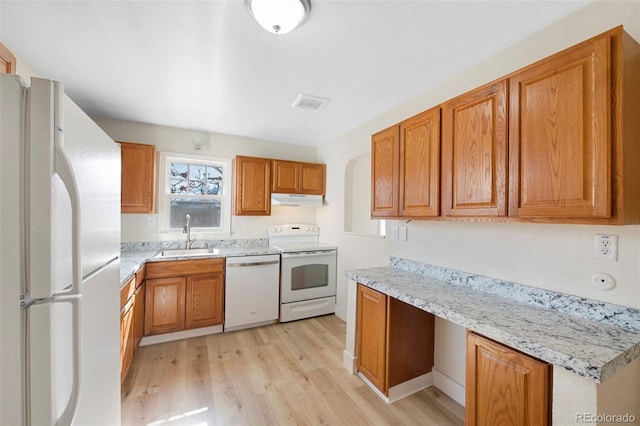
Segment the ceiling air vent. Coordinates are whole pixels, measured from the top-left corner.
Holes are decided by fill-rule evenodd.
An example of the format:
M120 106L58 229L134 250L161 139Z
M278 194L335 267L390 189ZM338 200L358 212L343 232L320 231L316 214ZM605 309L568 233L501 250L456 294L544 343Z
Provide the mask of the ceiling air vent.
M325 98L308 94L300 93L294 101L291 107L298 108L313 111L318 111L324 107L330 100L330 99Z

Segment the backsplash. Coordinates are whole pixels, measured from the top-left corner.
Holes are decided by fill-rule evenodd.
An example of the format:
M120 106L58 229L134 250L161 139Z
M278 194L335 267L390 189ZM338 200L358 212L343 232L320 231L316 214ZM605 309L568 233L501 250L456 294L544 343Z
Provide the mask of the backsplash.
M247 248L268 247L269 243L267 238L260 238L258 239L231 239L209 240L201 240L195 241L190 248ZM186 244L184 240L178 241L162 241L140 242L125 242L121 243L121 252L127 252L152 251L157 251L169 249L184 249Z
M511 282L478 275L392 256L390 260L392 267L450 283L464 286L538 307L545 308L591 320L635 331L640 331L640 310L623 306L533 287Z

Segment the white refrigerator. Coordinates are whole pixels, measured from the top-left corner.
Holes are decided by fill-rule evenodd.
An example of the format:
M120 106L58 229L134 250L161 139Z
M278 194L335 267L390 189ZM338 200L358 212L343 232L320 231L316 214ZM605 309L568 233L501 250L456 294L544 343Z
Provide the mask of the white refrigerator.
M119 287L120 281L120 148L96 124L65 95L61 84L51 80L32 78L29 85L16 75L0 74L0 367L0 425L49 425L53 424L100 425L115 425L120 423Z

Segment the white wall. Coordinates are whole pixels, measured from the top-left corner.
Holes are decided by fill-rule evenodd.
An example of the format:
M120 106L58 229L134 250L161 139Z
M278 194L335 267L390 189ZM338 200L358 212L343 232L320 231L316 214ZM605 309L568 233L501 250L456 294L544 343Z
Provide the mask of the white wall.
M370 151L370 138L372 134L415 114L572 45L622 24L631 36L640 41L640 2L607 1L594 3L514 45L407 102L390 108L387 112L320 146L319 161L326 162L328 167L327 196L332 202L330 206L318 210L317 219L325 237L329 237L339 245L338 314L346 314L347 290L346 280L342 274L343 270L388 264L388 255L400 256L428 263L619 304L640 308L640 226L608 226L476 223L424 221L392 221L386 226L399 225L408 226L408 242L403 242L355 236L343 232L344 172L350 159ZM597 232L619 235L619 258L617 262L594 260L594 236ZM451 357L436 352L436 368L462 385L464 378L459 373L464 370L463 357ZM464 347L464 333L444 330L441 322L438 326L436 346L451 348L454 341L461 352ZM590 285L590 276L596 272L607 272L617 280L617 287L609 292L596 289Z
M317 147L274 142L222 134L183 129L98 117L92 117L113 140L156 145L157 151L184 153L196 155L233 158L237 155L244 155L261 157L313 162L317 160ZM289 223L314 223L316 213L314 207L289 207L273 206L271 216L231 216L231 239L266 238L269 225ZM155 229L147 227L147 215L133 214L124 214L122 218L122 242L163 240L163 236L157 233ZM194 148L196 144L200 144L200 151ZM200 238L197 232L195 237Z

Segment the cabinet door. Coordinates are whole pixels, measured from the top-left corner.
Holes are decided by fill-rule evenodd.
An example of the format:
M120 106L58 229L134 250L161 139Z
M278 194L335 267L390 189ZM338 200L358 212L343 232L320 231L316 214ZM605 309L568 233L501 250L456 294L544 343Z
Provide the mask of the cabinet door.
M408 119L400 123L400 150L399 154L400 162L399 172L400 178L399 203L400 209L398 214L402 217L433 217L439 215L440 190L440 108L436 107Z
M357 368L372 384L386 395L387 389L387 297L383 294L359 284L357 295Z
M134 353L136 349L137 349L144 334L145 291L145 282L143 282L136 290L134 294L133 321L133 341Z
M387 353L388 359L387 387L391 388L414 378L430 372L434 364L434 333L435 317L431 314L390 296L387 300L388 306L387 313L388 335L388 349Z
M303 194L318 195L325 195L326 173L326 164L306 163L300 163L300 185L299 192Z
M120 344L121 366L121 381L123 381L127 373L133 359L134 344L133 327L133 304L131 300L121 311L120 324Z
M610 37L606 34L589 40L532 65L510 77L509 214L517 217L578 218L608 218L611 214L611 94Z
M235 192L234 215L270 215L271 209L271 159L237 156L235 167Z
M119 142L121 149L121 175L121 213L140 213L142 214L153 213L155 208L155 175L156 155L155 146L140 144L123 142Z
M372 183L371 194L371 217L397 217L399 213L399 157L400 153L399 146L399 131L398 126L394 126L377 133L372 136L371 152Z
M551 424L550 396L551 382L551 366L545 363L468 331L467 338L466 398L466 426L492 426L498 424L540 426Z
M184 329L185 319L185 301L186 277L172 277L166 278L150 279L146 280L145 299L145 318L144 325L145 335L150 335L178 331Z
M507 129L507 80L502 80L482 87L448 101L443 106L442 162L443 166L443 216L506 216Z
M278 160L273 160L272 165L272 191L276 193L299 193L300 189L300 163L290 161Z
M16 60L15 56L7 47L0 43L0 73L15 74L16 70Z
M214 275L193 276L187 277L186 308L186 329L218 325L223 324L223 302L224 274L212 274Z

